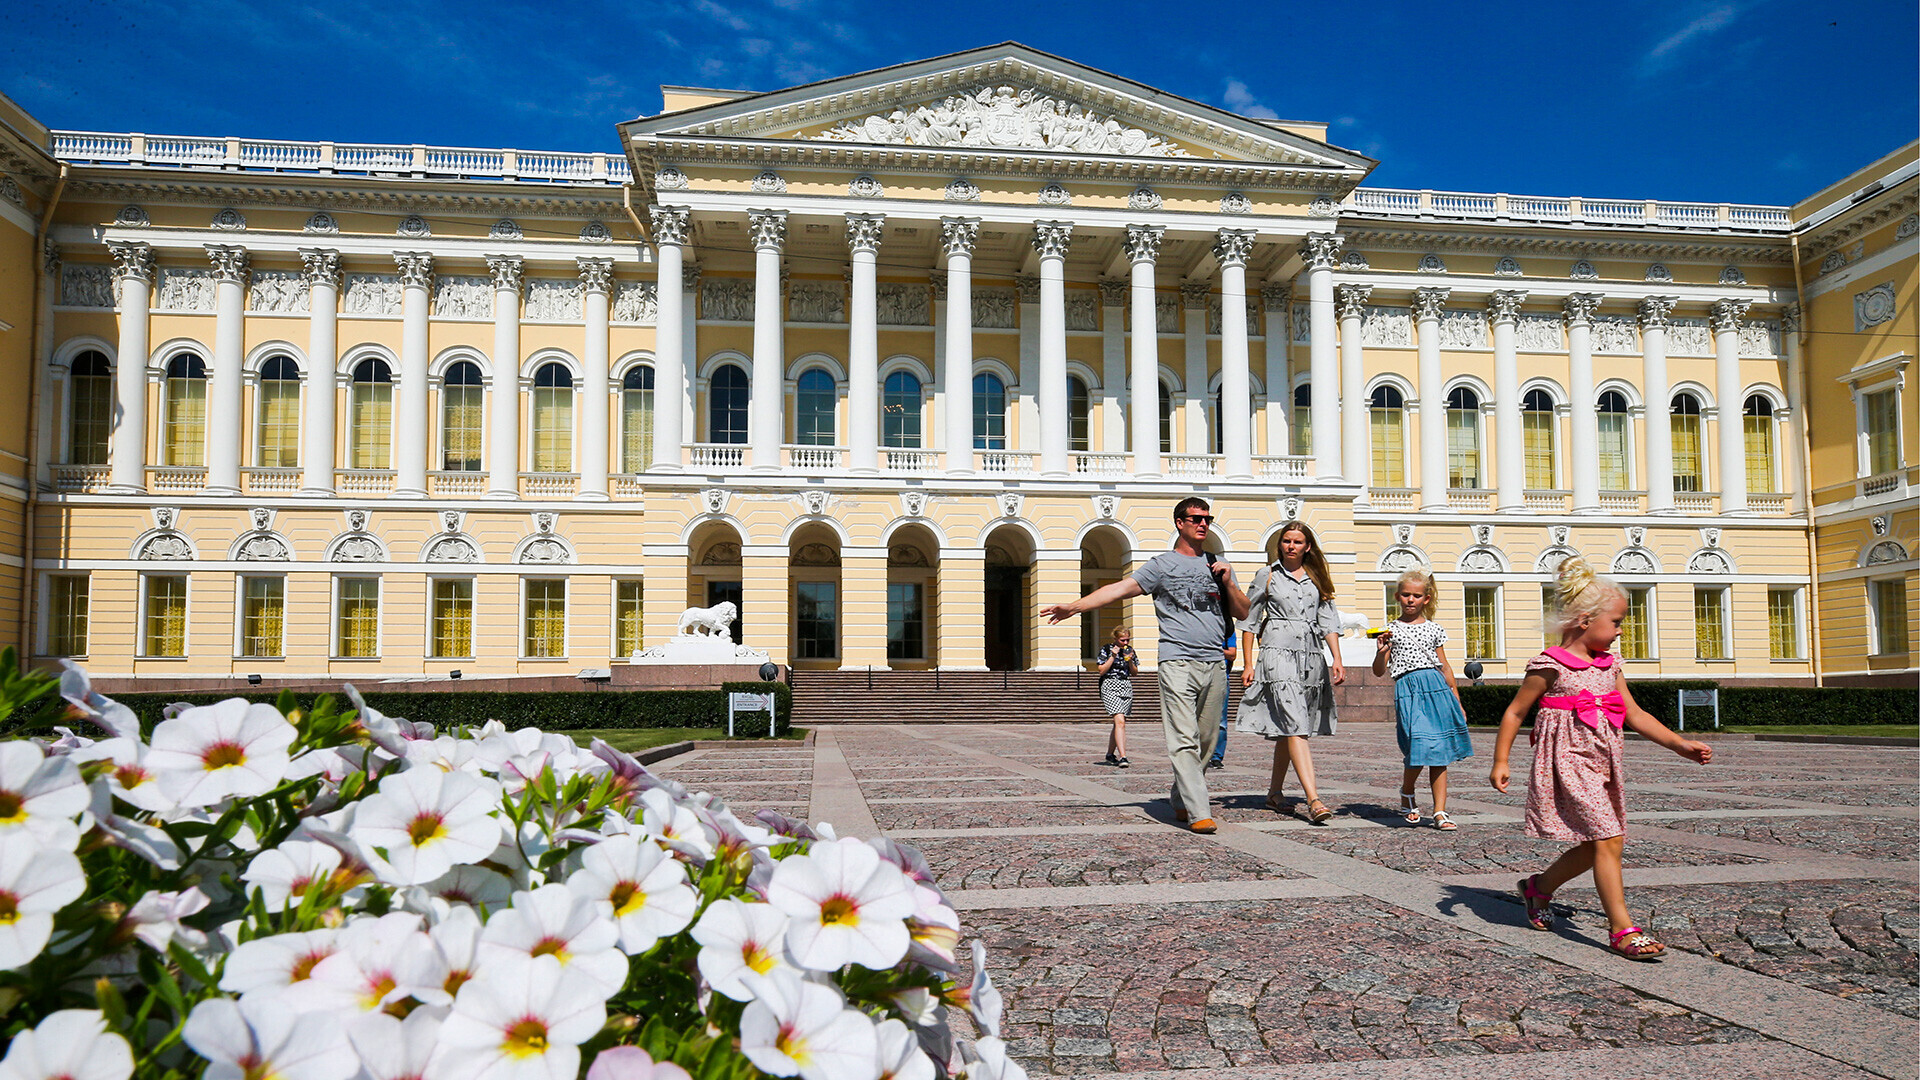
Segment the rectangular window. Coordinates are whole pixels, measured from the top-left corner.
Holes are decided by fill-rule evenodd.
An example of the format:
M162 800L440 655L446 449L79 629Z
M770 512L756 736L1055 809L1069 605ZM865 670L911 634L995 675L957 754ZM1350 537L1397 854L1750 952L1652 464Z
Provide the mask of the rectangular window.
M143 655L150 657L181 657L186 655L187 576L181 575L153 575L145 578L146 601L144 614Z
M114 393L112 379L105 374L106 369L103 365L95 369L99 374L75 375L71 381L71 396L72 402L68 460L72 464L108 464Z
M1373 408L1371 414L1372 484L1377 487L1403 487L1405 483L1404 456L1404 408Z
M630 657L639 651L643 642L643 581L635 580L615 581L614 642L614 657Z
M1674 491L1679 492L1702 492L1703 463L1701 453L1701 424L1699 415L1673 414L1671 418L1671 429Z
M336 655L343 658L372 658L378 655L380 579L371 577L337 578L338 601L337 610Z
M1869 582L1870 603L1872 608L1874 655L1896 655L1908 653L1909 647L1907 585L1903 579L1886 579Z
M1557 417L1551 411L1529 410L1522 413L1523 427L1523 447L1526 489L1555 489L1557 485L1553 438ZM1601 440L1601 450L1603 461L1606 455L1606 440L1603 432Z
M1774 419L1770 416L1742 416L1746 462L1746 483L1749 492L1773 492L1777 490L1774 466Z
M1378 625L1383 626L1400 616L1400 610L1396 595L1396 586L1392 582L1383 586L1383 619Z
M199 467L204 465L207 381L203 378L181 378L166 379L165 462L173 466Z
M352 469L383 470L390 467L393 405L393 387L391 383L369 383L354 383L351 394L352 408L351 450L350 459Z
M1651 647L1652 643L1649 612L1650 606L1650 588L1626 588L1628 606L1620 637L1614 651L1623 659L1648 659L1652 654Z
M621 399L622 425L621 467L623 472L636 473L645 471L652 464L653 430L653 404L654 392L650 385L645 388L623 390Z
M795 656L806 660L837 657L837 587L834 582L796 582Z
M1599 489L1610 491L1624 491L1630 489L1628 416L1624 413L1603 412L1598 416Z
M1296 405L1293 411L1292 446L1291 452L1293 456L1309 456L1312 452L1311 407ZM1170 437L1162 441L1170 441Z
M483 387L476 385L454 384L442 388L443 422L443 455L441 468L446 471L479 471L482 467L483 441Z
M564 579L531 579L525 582L525 623L523 655L535 658L558 658L566 655L566 583Z
M531 467L533 472L570 472L573 467L572 437L573 433L573 392L570 388L536 387L533 393L533 439Z
M464 658L473 656L472 620L474 583L472 579L436 579L432 582L431 655L435 658Z
M1447 417L1449 488L1476 488L1480 487L1478 412L1473 409L1448 409Z
M1801 659L1798 601L1798 589L1769 589L1768 602L1770 653L1771 659L1788 660Z
M86 655L88 648L88 624L90 593L90 579L84 576L56 576L49 579L48 655L69 657Z
M1696 657L1700 659L1715 660L1728 658L1725 605L1727 592L1726 588L1711 588L1697 587L1694 591Z
M1561 636L1555 622L1558 614L1555 602L1556 589L1554 585L1543 585L1541 607L1543 648L1561 646Z
M297 381L284 379L261 380L258 389L258 466L269 468L289 468L298 466L300 385Z
M1899 466L1899 437L1897 392L1893 387L1862 395L1866 440L1866 474L1871 476L1895 471Z
M1490 659L1498 656L1498 623L1497 586L1468 586L1464 588L1465 659Z
M242 581L241 655L247 657L266 658L283 657L284 577L244 577Z
M888 587L888 660L920 660L925 658L924 635L924 585L918 582L889 582ZM1083 653L1087 650L1083 639Z

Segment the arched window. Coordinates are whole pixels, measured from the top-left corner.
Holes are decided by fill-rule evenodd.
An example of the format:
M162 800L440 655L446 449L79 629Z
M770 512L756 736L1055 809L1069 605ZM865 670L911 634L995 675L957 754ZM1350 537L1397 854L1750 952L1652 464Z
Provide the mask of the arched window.
M573 384L570 372L561 363L549 362L537 369L534 380L533 400L531 472L570 472L573 467Z
M815 446L832 446L835 441L836 412L838 399L836 382L828 372L820 368L811 368L800 375L796 385L796 441L798 445Z
M268 358L261 368L256 405L257 419L257 466L269 468L289 468L298 466L300 387L300 371L293 357L281 354Z
M923 393L921 381L909 371L897 370L887 376L883 384L882 419L882 444L887 447L906 448L918 448L922 446L922 407Z
M1160 452L1164 454L1172 454L1174 424L1171 388L1164 382L1159 382L1158 387L1158 407Z
M1679 492L1699 492L1703 490L1704 469L1701 406L1699 399L1689 391L1674 395L1671 404L1672 460L1674 491Z
M204 467L207 380L204 360L196 354L184 353L171 358L166 369L165 417L163 432L163 460L168 466Z
M1311 385L1303 382L1293 390L1293 412L1292 453L1296 456L1305 456L1312 453L1312 432Z
M448 471L478 471L482 468L484 417L482 378L477 365L468 361L459 361L447 368L442 381L442 429L443 451L441 469Z
M624 375L621 393L621 472L638 473L651 467L653 452L654 368L637 364Z
M1086 383L1077 377L1069 376L1067 404L1068 408L1070 452L1087 452L1090 448L1090 396Z
M1370 401L1371 463L1371 483L1378 487L1403 487L1405 483L1405 418L1404 397L1398 389L1390 385L1382 385L1373 392Z
M1448 486L1455 488L1477 488L1481 486L1479 408L1479 399L1473 391L1460 386L1450 393L1447 400Z
M748 410L750 393L748 377L742 368L734 364L724 364L712 374L709 387L709 442L744 445L748 439Z
M1522 436L1525 489L1552 489L1556 487L1558 474L1555 456L1555 435L1557 426L1553 400L1543 389L1534 389L1524 396L1522 404Z
M1623 491L1630 489L1630 456L1629 411L1627 400L1621 392L1610 390L1600 395L1597 404L1598 426L1598 482L1600 490Z
M350 467L357 469L390 469L393 388L390 365L380 358L368 358L353 368L350 391Z
M1747 489L1751 492L1773 492L1778 490L1775 462L1775 420L1772 401L1764 395L1757 394L1747 397L1742 416L1745 444Z
M104 354L96 350L87 350L73 359L69 372L69 437L66 460L73 464L107 464L109 451L114 391L110 367Z
M1000 450L1006 448L1006 417L1007 403L1005 385L997 375L983 371L973 377L974 448L979 449Z

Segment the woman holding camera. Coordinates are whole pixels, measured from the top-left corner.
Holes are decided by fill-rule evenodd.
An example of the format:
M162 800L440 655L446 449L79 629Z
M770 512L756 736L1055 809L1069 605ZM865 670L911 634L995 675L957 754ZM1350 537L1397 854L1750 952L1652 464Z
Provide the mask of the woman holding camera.
M1137 672L1139 663L1137 655L1132 647L1130 630L1125 625L1114 628L1111 643L1102 646L1097 656L1100 693L1103 708L1111 716L1112 726L1105 764L1128 769L1129 763L1126 752L1125 723L1132 704L1131 676Z

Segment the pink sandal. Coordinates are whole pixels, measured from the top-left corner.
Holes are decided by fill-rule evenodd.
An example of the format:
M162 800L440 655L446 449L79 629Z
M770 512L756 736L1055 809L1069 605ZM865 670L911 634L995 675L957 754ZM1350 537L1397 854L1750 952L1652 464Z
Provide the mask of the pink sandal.
M1533 875L1520 881L1518 889L1525 905L1528 924L1535 930L1547 931L1552 929L1554 916L1551 907L1551 894L1540 892L1535 885L1538 875Z
M1664 954L1666 946L1637 926L1630 926L1611 934L1609 938L1611 950L1621 957L1636 961L1655 961Z

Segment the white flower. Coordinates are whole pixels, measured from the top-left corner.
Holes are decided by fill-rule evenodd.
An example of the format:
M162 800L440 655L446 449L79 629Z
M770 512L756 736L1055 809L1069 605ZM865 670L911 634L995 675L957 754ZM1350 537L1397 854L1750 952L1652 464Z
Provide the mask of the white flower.
M348 1026L348 1035L361 1060L361 1066L369 1080L421 1080L435 1050L446 1009L419 1007L410 1012L404 1021L382 1012L369 1013L355 1018Z
M105 773L112 795L140 809L152 812L162 812L173 809L176 803L160 789L156 774L147 763L148 748L136 739L119 737L104 740L75 751L70 757L77 762L101 760L112 762L112 768Z
M968 1009L979 1029L988 1036L999 1037L1003 1005L1003 996L993 985L986 966L986 953L983 943L976 939L972 943L972 958L973 976L968 998Z
M0 835L31 834L42 844L74 850L80 835L74 819L88 809L89 792L74 761L65 755L48 758L37 744L24 740L0 741Z
M130 927L133 935L164 956L174 938L178 936L189 949L201 949L207 944L207 937L204 932L182 925L182 920L206 908L210 902L208 896L196 887L181 891L167 892L150 891L132 905L123 921L123 926Z
M778 909L765 903L748 903L731 897L714 900L695 925L690 936L702 947L695 960L700 971L714 991L737 1001L748 1001L753 997L744 980L747 975L766 975L777 969L790 969L784 958L784 941L790 919Z
M263 991L277 991L308 980L316 966L336 951L338 932L332 928L303 932L274 935L251 940L237 946L226 959L219 984L220 989L245 995Z
M547 955L489 960L484 975L462 987L440 1032L441 1050L428 1069L429 1080L573 1080L579 1070L579 1045L597 1033L606 1021L604 998L579 980L568 978L558 960Z
M703 824L689 807L675 802L673 797L665 788L655 788L643 792L640 799L642 810L641 824L648 834L675 850L696 858L702 863L714 855L714 839L709 828Z
M393 913L382 916L356 918L339 931L335 951L314 966L298 1007L304 1010L355 1011L370 1012L407 997L426 993L444 1002L445 969L431 940L419 930L420 916L408 913Z
M912 1026L923 1028L933 1025L939 1020L941 1003L926 987L911 987L893 994L889 997L896 1011Z
M750 976L748 980L753 996L742 1016L740 1027L741 1051L758 1069L777 1077L799 1076L806 1080L878 1080L877 1041L874 1024L864 1013L846 1007L837 989L804 980L792 971L777 971L767 976Z
M209 1062L203 1080L347 1080L358 1071L358 1060L337 1018L323 1013L298 1013L283 1006L278 999L244 998L239 1001L216 997L197 1004L182 1030L186 1043Z
M317 884L325 885L342 864L341 853L326 844L305 840L287 840L276 848L263 851L249 864L242 877L251 889L258 889L269 911L280 911L291 903L297 904L309 888Z
M23 967L44 949L51 933L55 913L85 893L86 879L78 858L65 849L43 846L26 829L0 831L0 971Z
M446 912L427 932L440 956L446 975L442 985L448 995L456 994L462 986L473 978L477 970L477 952L482 926L479 916L472 908L456 906Z
M955 951L960 940L960 924L958 914L934 890L916 883L913 887L916 910L906 923L911 939L909 957L924 966L943 972L953 972L956 967Z
M899 1019L888 1018L879 1022L875 1027L877 1050L876 1062L879 1080L935 1080L935 1068L933 1062L920 1048L914 1032Z
M615 1046L602 1051L596 1056L586 1075L586 1080L690 1080L689 1074L680 1066L671 1062L655 1062L649 1053L640 1047L630 1046Z
M207 806L234 796L251 796L265 793L282 781L289 764L289 749L297 734L292 724L273 706L234 698L207 707L189 708L156 726L146 763L158 776L162 791L183 807Z
M477 865L461 865L422 886L429 895L452 904L466 904L488 909L504 906L510 902L514 884L504 875Z
M911 937L904 921L915 912L909 882L896 866L883 861L873 849L855 838L815 843L805 855L792 855L778 863L768 886L768 901L792 918L786 941L796 965L813 970L832 971L850 963L876 970L888 969L905 957Z
M138 738L140 722L130 708L94 692L84 670L63 659L61 663L65 669L59 679L59 693L69 703L68 715L90 720L113 735L119 737Z
M493 914L483 928L478 953L482 974L501 958L552 956L563 968L570 981L588 985L604 1000L625 984L629 963L617 948L619 933L609 916L605 901L577 895L565 884L551 884L515 894L511 908Z
M108 1032L102 1012L95 1010L72 1009L53 1012L31 1030L15 1034L0 1065L0 1080L127 1080L133 1069L133 1057L128 1043L121 1035Z
M351 832L356 841L383 850L397 884L420 884L442 876L455 865L477 862L491 854L500 842L501 824L491 814L500 804L499 787L487 779L466 773L422 768L387 776L380 783L378 792L360 803Z
M965 1074L966 1080L1029 1080L1026 1071L1008 1055L1006 1044L999 1037L988 1036L978 1039L970 1048L963 1045L962 1055L967 1059Z
M691 922L697 901L682 864L666 856L655 843L641 841L629 833L609 837L587 848L581 857L581 868L568 878L567 886L579 896L608 900L619 931L619 947L631 956L652 948L659 938L680 932Z

